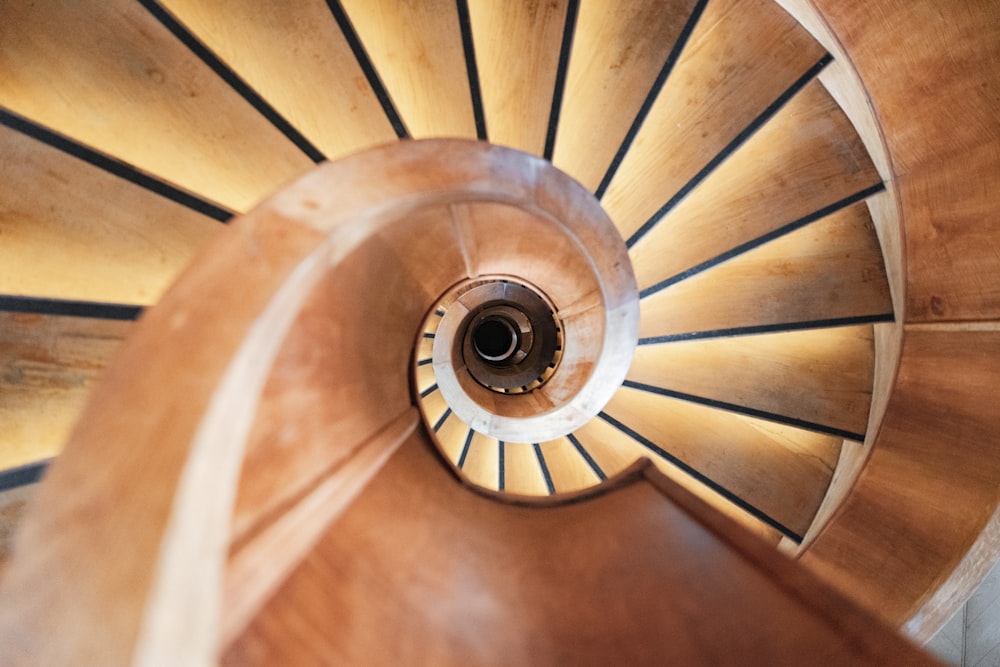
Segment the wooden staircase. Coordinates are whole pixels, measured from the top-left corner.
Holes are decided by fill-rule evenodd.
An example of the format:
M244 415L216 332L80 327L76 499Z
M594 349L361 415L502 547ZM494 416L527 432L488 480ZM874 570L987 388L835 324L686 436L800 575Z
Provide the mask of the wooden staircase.
M507 2L314 1L297 3L170 0L5 5L0 11L0 251L0 334L4 363L0 391L0 476L8 487L32 478L58 453L102 369L139 318L194 258L221 252L227 222L322 163L399 140L455 136L512 147L546 159L594 193L626 245L640 296L638 346L625 380L607 405L587 423L555 439L508 443L463 423L437 390L427 342L400 346L427 434L465 480L483 489L536 497L588 490L647 456L664 476L814 569L895 626L914 618L911 632L925 637L983 571L998 497L991 444L1000 428L986 398L996 364L996 291L990 285L995 237L985 222L996 197L976 189L974 175L996 163L995 125L973 98L960 125L931 102L905 113L914 89L879 78L890 61L913 84L920 64L942 60L949 33L990 49L1000 18L988 2L959 9L947 27L918 10L926 43L879 51L878 40L860 27L869 19L889 36L913 32L902 1L885 0L876 8L845 9L825 0L671 0L667 3ZM234 283L217 310L250 310L255 297ZM950 75L996 82L997 74L958 64ZM450 262L442 248L426 249L427 276ZM244 463L247 477L272 464L264 455ZM390 312L400 300L387 284L380 308ZM936 497L956 498L953 512L930 507ZM937 145L949 156L944 167L933 159ZM956 152L980 144L966 163Z

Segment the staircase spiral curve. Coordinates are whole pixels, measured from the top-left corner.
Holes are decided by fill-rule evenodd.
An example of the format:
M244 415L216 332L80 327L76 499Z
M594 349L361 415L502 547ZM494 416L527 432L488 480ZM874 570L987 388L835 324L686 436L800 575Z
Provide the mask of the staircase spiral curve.
M661 473L871 607L887 621L922 636L945 620L989 555L999 479L986 445L1000 429L980 398L998 362L993 290L981 280L995 236L965 222L993 202L961 175L995 159L995 140L963 165L956 154L995 130L970 101L964 128L944 126L930 101L907 114L903 90L877 79L889 62L905 73L945 53L929 31L964 35L985 24L969 55L990 44L1000 20L988 3L955 9L949 33L924 10L840 8L825 0L671 0L665 3L315 1L288 6L266 1L118 0L98 3L7 4L0 16L0 263L0 333L6 342L3 460L10 479L31 478L70 439L29 519L22 547L28 555L58 523L66 490L100 505L102 477L78 478L107 455L110 478L145 466L125 445L166 428L183 405L204 405L205 422L172 424L207 449L225 428L241 434L232 450L205 451L203 478L184 470L180 450L148 458L174 472L137 490L134 504L176 502L139 541L152 549L165 525L197 514L198 494L214 488L220 507L234 506L231 531L224 511L206 523L249 555L230 575L254 602L279 581L255 577L255 531L307 498L342 508L361 488L316 496L343 453L322 438L363 445L356 484L373 476L417 427L465 483L527 503L591 490L647 456ZM69 433L100 370L103 378L92 405L116 401L123 385L149 421L105 434L97 406ZM882 47L864 25L900 34L920 18L928 46ZM913 128L951 138L944 166L914 148ZM249 392L256 410L207 398L218 386ZM232 593L234 634L257 608ZM168 399L159 382L173 373L191 384ZM954 511L933 508L931 490L953 497ZM32 582L35 566L21 565L13 581ZM941 245L969 253L961 268ZM535 360L529 339L550 346ZM175 369L186 353L196 373ZM941 218L923 220L932 200ZM950 268L961 278L928 278Z

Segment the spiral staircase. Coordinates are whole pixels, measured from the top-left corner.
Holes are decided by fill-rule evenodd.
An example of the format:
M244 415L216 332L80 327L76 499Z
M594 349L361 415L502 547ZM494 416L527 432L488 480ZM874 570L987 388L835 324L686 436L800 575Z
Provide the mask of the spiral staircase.
M386 232L374 249L357 250L382 279L346 267L321 297L359 327L330 352L309 346L329 334L320 318L260 359L278 358L292 370L261 378L260 415L300 402L312 408L293 427L276 418L245 425L256 447L237 463L233 551L250 553L230 579L254 590L254 543L262 521L312 496L332 458L301 434L334 423L342 437L381 441L356 476L401 480L400 463L438 480L410 441L431 443L462 482L506 503L543 503L594 492L647 457L666 478L804 565L888 622L924 639L940 625L988 568L996 552L1000 422L988 396L998 363L995 233L989 223L998 199L983 181L1000 163L993 107L1000 59L1000 12L988 3L872 2L856 8L825 0L672 0L660 3L319 1L295 3L175 0L116 0L99 3L6 4L0 11L0 249L4 370L0 456L6 487L34 480L61 448L100 374L139 320L146 332L122 352L94 405L152 414L184 406L160 381L219 367L217 338L265 307L262 270L281 270L297 247L287 234L254 225L266 214L306 219L290 192L340 220L352 213L375 230L385 214L369 199L379 183L400 200L428 195L391 183L438 171L473 191L509 165L543 176L513 183L545 193L541 214L507 194L489 204L435 199L433 217L412 209L414 231ZM457 334L443 335L467 294L514 281L551 304L561 341L532 379L508 388L472 383L472 407L463 407L443 375ZM31 546L70 515L45 516L73 488L86 498L119 473L83 473L103 462L97 441L126 438L94 409L42 490L13 566L14 589L38 576ZM582 374L601 405L566 429L504 430L481 414L523 416L525 401L556 405L560 378ZM628 264L636 321L593 318L587 295L625 292L622 264ZM411 436L407 413L391 411L397 397L380 376L408 377L403 402L417 405L424 436ZM325 370L341 374L341 393L312 395L298 383ZM598 330L593 375L584 374L572 343ZM228 659L267 661L260 627ZM260 609L236 596L233 642ZM300 567L284 586L289 600L308 579ZM448 137L488 143L534 156L455 141L397 142ZM192 268L159 308L150 310L192 259ZM321 296L301 296L302 313L319 312ZM598 362L616 350L629 352L625 365ZM567 221L571 239L542 213ZM262 582L259 597L283 584Z

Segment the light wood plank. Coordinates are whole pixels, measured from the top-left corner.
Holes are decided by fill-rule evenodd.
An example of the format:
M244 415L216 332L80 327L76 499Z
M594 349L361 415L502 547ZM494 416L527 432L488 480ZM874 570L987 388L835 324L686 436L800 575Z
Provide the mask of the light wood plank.
M872 325L677 342L637 348L628 379L634 381L810 422L855 433L864 433L867 427L872 394L874 351Z
M428 364L423 366L418 366L414 369L415 387L417 392L421 393L430 388L435 384L436 379L433 366Z
M741 526L770 544L776 545L781 540L781 533L758 519L664 460L604 420L596 418L574 433L585 448L609 476L618 472L640 458L644 457L652 460L659 470L674 482L691 492L709 505Z
M9 109L198 194L236 210L245 210L265 195L313 166L309 159L179 41L140 4L123 0L46 3L5 3L0 10L0 98Z
M618 472L640 458L649 458L662 473L747 530L771 544L777 544L781 538L781 533L735 505L727 499L680 470L602 419L596 418L575 433L584 447L609 476Z
M801 26L771 0L711 0L689 43L661 92L601 202L627 238L647 220L822 57L824 50Z
M0 180L5 184L0 193L0 261L0 293L78 300L143 305L152 304L203 244L222 229L222 224L8 128L0 127Z
M610 477L620 472L640 458L653 458L653 453L622 433L602 419L596 417L574 432L574 436L606 475Z
M548 496L549 492L541 469L533 447L530 443L507 443L504 446L505 492L535 496Z
M640 0L626 0L614 3L582 2L579 10L553 158L554 164L578 180L589 189L595 190L600 183L653 85L695 5L695 0L673 0L653 4Z
M453 465L457 465L469 432L469 426L452 413L438 431L433 436L443 454Z
M417 344L417 359L425 359L432 358L433 352L433 339L427 338L421 338Z
M641 303L640 337L647 337L722 329L882 314L891 312L892 306L878 243L875 238L865 204L861 202L644 299Z
M781 112L662 220L630 252L638 283L642 289L720 255L878 183L879 177L849 122L819 82L813 82L784 107Z
M331 160L368 147L394 140L396 136L387 117L325 2L318 0L290 3L271 0L200 2L193 0L165 0L162 4L168 9Z
M574 491L597 485L601 480L566 437L542 443L540 446L557 493L562 493Z
M424 414L427 424L432 425L436 423L445 412L448 406L440 391L435 390L422 399L420 399L420 407Z
M453 136L473 138L477 135L456 3L443 0L400 3L393 0L341 0L343 5L411 135L415 138Z
M491 143L505 145L538 155L543 154L552 102L568 0L529 0L525 2L510 2L506 0L474 0L468 5L481 87L484 112Z
M132 328L133 322L28 314L0 313L0 456L0 471L53 457L59 453L91 390L124 337Z
M699 472L800 535L805 534L824 496L840 451L842 439L805 431L624 387L615 395L605 411Z
M499 444L497 440L477 432L474 436L461 472L472 483L491 490L497 490L499 483Z

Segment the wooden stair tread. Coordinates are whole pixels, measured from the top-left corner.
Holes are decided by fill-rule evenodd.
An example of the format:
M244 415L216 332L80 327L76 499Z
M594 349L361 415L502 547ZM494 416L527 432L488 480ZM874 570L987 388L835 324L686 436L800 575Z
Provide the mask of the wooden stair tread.
M821 58L825 52L812 36L771 0L711 0L684 51L601 201L627 239L646 221Z
M768 123L717 169L631 249L630 254L641 290L762 237L879 183L880 179L852 125L820 82L813 81L797 95Z
M162 0L162 4L331 160L395 139L396 135L374 92L326 3L319 0L289 4L267 0L203 2L192 0Z
M781 538L781 533L685 473L666 463L654 453L601 418L596 417L573 434L608 476L616 474L643 457L651 459L665 475L693 493L713 507L768 543L777 545Z
M550 494L532 443L516 443L504 442L504 490L511 493L534 496L546 496Z
M842 439L806 431L634 389L622 388L607 406L605 412L745 501L800 535L806 532L824 496L839 455ZM653 456L661 468L671 469L669 462Z
M553 157L554 164L593 191L597 188L663 67L671 48L675 44L696 4L695 0L674 0L658 3L648 3L641 0L629 0L610 4L581 2L574 38Z
M0 12L0 97L8 108L34 121L228 207L242 212L279 186L312 167L313 162L210 69L138 3L110 0L59 5L6 4Z
M132 326L132 322L61 316L0 312L0 394L3 398L0 405L0 470L6 470L52 457L59 453L94 384Z
M591 487L601 480L582 456L575 448L566 436L560 439L539 443L551 476L556 492L563 493Z
M379 75L413 138L450 136L476 138L477 133L456 3L439 0L403 4L390 0L340 0Z
M502 0L469 2L469 12L481 88L486 125L491 143L512 147L541 156L544 151L555 86L562 37L569 0L513 2Z
M0 275L0 293L75 300L142 305L152 304L203 244L223 227L218 222L9 128L0 126L0 177L6 186L0 192L2 242L0 246L0 263L6 268Z
M498 489L499 471L499 443L496 439L477 432L470 444L467 456L461 469L463 475L472 483L490 489Z
M874 352L872 325L855 326L676 342L638 347L629 373L628 380L814 423L863 434L867 427L872 391Z
M750 251L641 300L640 338L759 325L780 325L787 323L874 315L893 312L881 254L865 203L861 202Z

